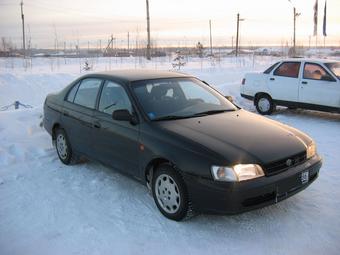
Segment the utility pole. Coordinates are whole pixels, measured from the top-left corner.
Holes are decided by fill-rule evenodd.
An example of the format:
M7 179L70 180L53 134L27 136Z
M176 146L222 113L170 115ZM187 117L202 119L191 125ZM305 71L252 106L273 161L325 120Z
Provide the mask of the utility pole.
M22 25L23 41L23 51L24 59L26 54L25 45L25 29L24 20L23 5L23 0L22 0L20 4L21 8L21 13Z
M127 38L127 49L129 53L130 43L130 38L129 33L128 31Z
M301 15L301 13L297 13L296 10L296 8L293 4L293 51L295 55L296 51L296 18ZM293 3L289 0L287 1L291 2L291 4Z
M150 60L151 58L151 54L150 37L150 25L149 8L149 2L150 1L146 0L146 4L147 18L147 41L148 39L147 44L147 59Z
M237 17L237 27L236 40L236 44L235 55L237 58L239 51L239 23L240 21L244 21L244 19L240 19L240 15L238 12Z
M212 43L212 39L211 24L211 20L209 20L209 24L210 34L210 55L213 56Z

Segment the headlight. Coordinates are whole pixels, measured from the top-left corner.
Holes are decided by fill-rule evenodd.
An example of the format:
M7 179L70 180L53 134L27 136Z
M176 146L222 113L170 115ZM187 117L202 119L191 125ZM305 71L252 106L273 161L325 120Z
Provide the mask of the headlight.
M307 146L307 159L312 158L316 153L316 144L313 142Z
M257 178L265 175L262 169L259 165L253 164L238 164L231 167L213 166L212 165L211 171L214 179L218 181L234 182L247 180Z

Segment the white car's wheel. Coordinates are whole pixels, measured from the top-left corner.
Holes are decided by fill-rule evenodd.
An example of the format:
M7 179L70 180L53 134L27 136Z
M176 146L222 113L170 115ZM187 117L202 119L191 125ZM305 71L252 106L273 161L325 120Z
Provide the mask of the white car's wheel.
M262 95L257 96L255 101L255 105L258 112L263 115L270 115L275 109L275 105L273 101L269 95L265 94L260 94Z

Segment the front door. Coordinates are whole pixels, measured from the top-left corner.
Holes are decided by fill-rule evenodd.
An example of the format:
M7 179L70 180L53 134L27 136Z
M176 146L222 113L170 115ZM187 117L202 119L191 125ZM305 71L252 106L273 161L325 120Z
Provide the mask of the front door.
M138 176L139 156L139 125L133 125L126 121L119 121L111 119L113 111L121 109L126 109L131 113L134 111L128 95L123 86L112 81L105 81L100 97L98 108L94 115L93 143L95 151L95 157L104 163L109 165L117 169L133 175Z
M284 62L280 65L274 70L273 74L268 77L268 87L270 91L270 95L271 95L273 99L278 100L296 102L298 102L299 82L299 74L301 62Z
M326 69L320 65L315 63L305 63L304 67L303 76L300 86L300 96L299 101L302 103L325 106L332 107L340 107L340 83L326 71Z

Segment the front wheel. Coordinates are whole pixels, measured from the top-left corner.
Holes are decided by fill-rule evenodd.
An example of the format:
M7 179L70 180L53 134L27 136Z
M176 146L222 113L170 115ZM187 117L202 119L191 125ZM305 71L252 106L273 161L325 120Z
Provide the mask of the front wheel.
M257 96L255 101L255 105L258 112L262 115L269 115L274 111L276 107L272 99L269 95L265 94L260 94L262 95Z
M158 208L163 215L171 220L180 221L187 217L190 210L188 195L185 184L182 178L176 170L171 166L167 164L159 166L153 177L152 184L152 191L154 200Z

